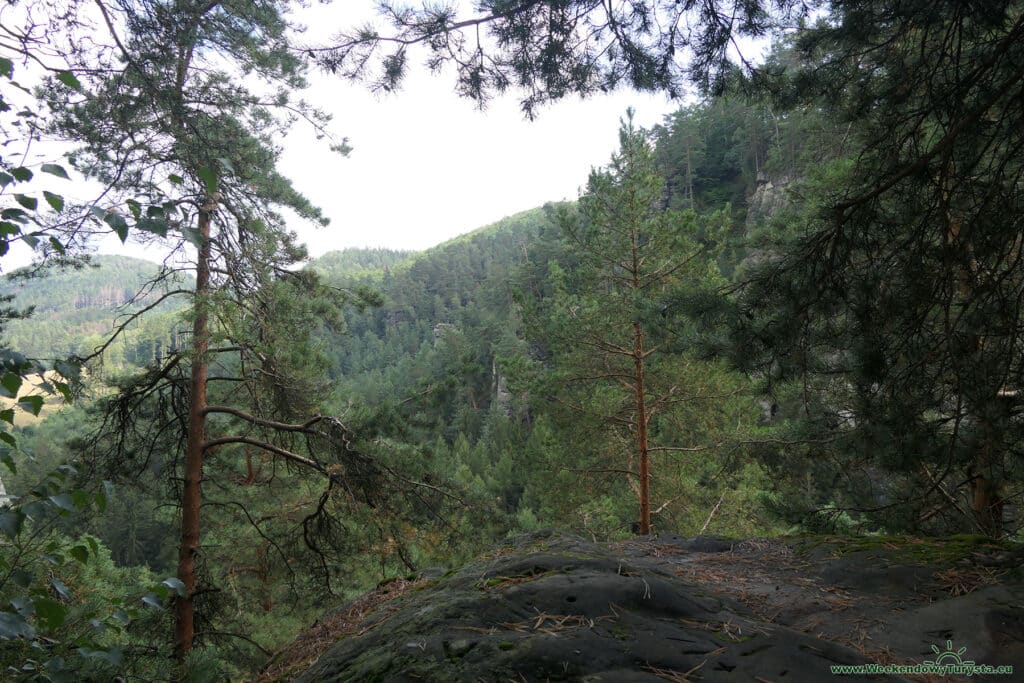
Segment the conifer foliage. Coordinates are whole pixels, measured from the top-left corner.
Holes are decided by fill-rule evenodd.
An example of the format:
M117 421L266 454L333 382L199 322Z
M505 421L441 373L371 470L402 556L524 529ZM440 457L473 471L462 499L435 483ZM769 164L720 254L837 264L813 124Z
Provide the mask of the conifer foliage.
M200 592L197 564L201 559L202 484L210 454L240 454L247 445L283 462L315 471L332 485L343 475L324 462L339 454L359 460L346 427L335 419L298 412L316 407L315 384L300 378L309 319L338 320L336 308L347 300L341 293L321 285L314 275L289 269L306 255L278 211L286 207L308 221L324 224L328 221L274 169L280 150L274 142L299 118L324 135L328 117L294 100L294 91L305 86L303 63L288 48L287 2L104 2L95 2L105 39L88 43L68 56L84 90L50 89L54 132L81 145L75 156L78 170L107 184L107 204L92 211L124 240L130 229L165 241L176 256L148 286L166 291L155 302L133 313L93 355L100 355L131 321L167 298L186 297L192 331L188 345L128 382L108 402L108 417L89 445L98 467L123 476L143 465L166 458L182 513L179 554L174 644L176 658L183 666L196 638L195 595ZM195 271L194 286L165 287L182 268ZM322 502L306 525L325 511Z
M570 255L576 261L574 294L566 289L557 270L552 274L556 289L549 314L561 372L557 384L571 389L559 399L581 413L598 414L612 428L611 441L624 446L621 462L609 467L627 475L639 501L638 534L651 534L651 453L700 450L679 444L652 444L652 421L679 401L680 387L672 383L672 373L652 372L667 340L658 337L658 302L687 278L711 275L716 269L706 247L698 241L695 214L662 209L664 181L659 174L648 135L634 126L631 111L619 130L620 146L607 168L593 171L577 208L561 210L558 220L566 235Z
M808 386L818 386L817 407L802 399L805 427L841 465L832 484L855 514L917 530L972 530L996 537L1006 534L1005 502L1021 497L1021 388L1024 383L1024 263L1021 259L1021 217L1024 206L1021 121L1024 116L1024 18L1019 3L850 3L835 3L828 20L797 35L798 64L772 75L789 101L830 112L846 128L856 150L805 172L799 209L772 248L775 256L751 277L739 323L746 347L767 349L760 369L777 380L800 378Z

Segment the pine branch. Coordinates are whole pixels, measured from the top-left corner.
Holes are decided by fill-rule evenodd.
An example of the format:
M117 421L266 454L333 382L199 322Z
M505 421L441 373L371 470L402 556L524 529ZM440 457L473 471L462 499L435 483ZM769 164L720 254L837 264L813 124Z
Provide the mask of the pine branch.
M322 415L315 415L305 422L300 424L285 423L261 418L229 406L217 405L209 405L203 410L204 414L216 413L232 415L255 425L270 428L278 431L307 433L312 434L318 433L310 428L325 419Z

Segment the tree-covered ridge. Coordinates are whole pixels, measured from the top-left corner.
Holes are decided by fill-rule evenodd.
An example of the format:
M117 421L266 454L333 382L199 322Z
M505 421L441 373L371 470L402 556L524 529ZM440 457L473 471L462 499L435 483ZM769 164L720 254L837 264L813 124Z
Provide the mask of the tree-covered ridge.
M400 400L423 391L446 396L455 383L462 383L463 398L478 408L491 404L491 371L495 346L503 339L510 344L515 339L516 325L508 326L509 317L515 312L512 291L516 269L528 256L529 246L548 222L542 209L534 209L505 219L415 255L382 272L353 277L340 276L334 283L345 288L362 284L378 287L385 299L382 306L362 312L350 311L345 315L351 341L337 347L337 379L352 390L348 393L370 403L385 395ZM459 357L436 363L433 359L443 348ZM448 410L456 410L455 398Z
M346 248L346 249L328 252L310 262L309 267L332 279L339 279L365 276L377 272L382 272L404 262L413 256L415 252L377 248Z
M25 278L21 271L10 273L0 283L0 294L15 294L15 306L31 306L36 311L51 316L85 308L99 308L114 309L129 301L137 294L141 286L157 273L159 266L151 261L127 256L101 254L92 256L89 263L81 268L55 272L47 276L44 286L34 288L35 281Z
M144 287L159 273L160 266L149 261L125 256L97 255L81 268L57 272L48 276L43 287L33 279L26 279L15 272L0 280L0 294L14 296L11 305L17 309L32 309L30 317L8 321L4 330L3 341L23 354L40 359L62 359L72 355L87 355L111 333L117 320L155 301L166 287L153 289ZM159 355L177 347L184 327L175 312L179 307L173 302L165 302L156 306L154 316L139 321L130 328L122 341L113 348L106 360L111 367L144 366ZM188 282L187 276L182 276L182 282Z

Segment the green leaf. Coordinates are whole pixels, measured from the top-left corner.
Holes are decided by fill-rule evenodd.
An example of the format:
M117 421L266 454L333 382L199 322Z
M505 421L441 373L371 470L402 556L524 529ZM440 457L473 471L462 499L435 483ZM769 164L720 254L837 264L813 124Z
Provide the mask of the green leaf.
M67 587L63 582L56 578L52 578L50 581L50 584L57 593L61 597L65 600L69 600L71 596Z
M89 505L93 497L86 490L76 489L71 493L74 504L77 509L83 509Z
M47 505L42 501L33 501L26 504L21 507L21 512L25 518L36 520L41 518L47 514L49 509Z
M126 203L134 219L138 220L141 215L141 205L138 201L131 199L127 199Z
M57 73L56 76L57 80L71 88L77 90L81 90L81 83L73 73L65 70Z
M34 212L38 206L38 199L21 194L15 194L14 198L16 202L26 209Z
M55 164L48 164L50 163L41 165L41 171L64 179L70 179L69 175L62 166Z
M218 185L217 176L213 169L206 167L202 167L197 171L197 175L204 183L209 194L212 194L217 192Z
M4 172L0 172L0 188L6 187L15 181L14 177L9 174Z
M62 196L44 190L43 192L44 198L54 211L61 212L64 207L64 200Z
M19 374L10 372L4 374L2 378L0 378L0 387L5 393L1 395L8 397L16 397L24 379Z
M30 597L26 596L19 596L10 601L11 606L17 611L17 613L25 617L33 616L34 612L34 608Z
M51 245L54 249L59 255L64 255L66 252L64 245L58 240L54 237L52 235L49 239Z
M148 593L142 598L142 602L149 607L161 610L163 609L163 605L159 597L154 593Z
M0 221L0 235L4 236L19 235L22 229L16 224L6 221Z
M12 540L16 538L22 529L25 519L24 515L18 510L8 510L0 514L0 529Z
M64 400L69 403L73 401L73 396L69 384L54 379L53 384L55 388L61 395Z
M168 181L173 184L177 185L181 185L184 181L182 177L178 175L174 174L170 174L168 177Z
M17 441L13 434L5 431L0 431L0 440L15 448L17 447Z
M5 421L12 425L14 424L14 412L13 408L8 409L0 410L0 420Z
M9 449L4 449L0 454L0 460L13 474L17 475L17 470L16 463ZM13 436L6 432L0 432L0 437L8 437L2 440L6 442L15 442L10 445L16 448L16 441Z
M30 169L23 167L16 167L8 169L11 175L20 182L26 182L32 179L33 175L34 175Z
M76 545L70 549L69 554L77 561L82 564L87 564L89 557L89 550L83 545Z
M7 221L13 221L24 225L29 222L29 215L21 208L12 207L3 210L0 214L0 218Z
M168 226L165 220L157 220L149 218L139 219L136 225L137 229L164 237L166 237Z
M102 492L97 492L94 496L94 501L97 509L101 514L106 511L107 503L107 499L106 495Z
M183 226L181 232L185 239L198 248L201 248L202 244L202 235L197 229Z
M0 57L0 75L9 79L13 77L13 62L11 59L4 57Z
M11 576L12 580L19 586L22 588L27 588L32 584L34 577L30 572L19 568L12 571Z
M29 247L34 249L39 243L39 238L34 234L30 233L22 236L21 240L22 239Z
M185 585L181 580L175 577L171 577L162 581L162 584L175 591L178 596L185 597Z
M67 379L74 381L79 379L81 375L81 366L78 362L60 361L56 361L54 368L58 374Z
M33 602L37 616L43 623L44 627L52 630L60 627L64 623L67 613L67 609L59 602L50 598L40 597L36 597Z
M3 610L0 614L0 638L5 639L12 639L23 638L27 640L32 640L35 636L35 630L24 617L16 613Z
M115 647L108 650L94 650L86 648L79 648L77 651L79 655L85 658L102 659L112 666L116 667L120 665L123 660L123 651Z
M42 396L34 395L27 395L18 400L18 405L35 416L38 416L44 404L44 400Z
M129 228L126 220L118 214L114 213L109 213L105 216L104 220L115 232L123 243L125 242L128 236L128 232Z
M76 509L72 496L67 492L48 497L49 501L55 505L59 509L75 513Z

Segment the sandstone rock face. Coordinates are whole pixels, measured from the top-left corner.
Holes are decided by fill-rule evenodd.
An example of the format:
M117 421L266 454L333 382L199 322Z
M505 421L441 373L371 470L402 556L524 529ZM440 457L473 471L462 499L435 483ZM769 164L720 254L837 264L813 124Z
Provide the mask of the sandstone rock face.
M788 205L789 201L788 189L793 180L787 177L770 178L766 176L759 176L755 190L747 199L746 233L750 234L752 229L765 223Z
M1024 668L1024 581L1021 550L974 541L929 541L908 551L895 541L852 544L840 539L790 539L735 541L719 538L652 538L613 544L592 543L570 536L554 534L527 537L453 573L407 584L410 588L372 608L317 656L268 680L329 681L673 681L842 681L831 672L834 665L923 663L948 649L967 648L962 661ZM853 675L858 681L903 681L898 675ZM1013 680L1004 674L979 680Z

